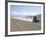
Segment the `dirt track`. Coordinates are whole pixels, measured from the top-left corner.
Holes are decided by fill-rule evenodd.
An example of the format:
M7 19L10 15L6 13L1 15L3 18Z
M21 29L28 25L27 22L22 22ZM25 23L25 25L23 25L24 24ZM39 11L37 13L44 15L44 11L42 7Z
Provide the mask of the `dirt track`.
M28 21L17 20L15 19L11 19L11 31L14 31L12 32L17 31L29 31L36 30L40 30L41 28L41 23L32 23Z

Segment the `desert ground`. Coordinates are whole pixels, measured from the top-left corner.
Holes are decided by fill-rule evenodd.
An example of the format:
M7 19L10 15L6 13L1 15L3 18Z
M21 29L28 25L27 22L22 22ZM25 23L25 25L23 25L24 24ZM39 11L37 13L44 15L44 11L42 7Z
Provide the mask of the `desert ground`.
M19 20L15 19L11 19L10 22L11 22L10 27L11 31L10 29L11 32L20 31L29 31L40 30L41 28L41 23L40 22L38 23L34 23L32 22Z

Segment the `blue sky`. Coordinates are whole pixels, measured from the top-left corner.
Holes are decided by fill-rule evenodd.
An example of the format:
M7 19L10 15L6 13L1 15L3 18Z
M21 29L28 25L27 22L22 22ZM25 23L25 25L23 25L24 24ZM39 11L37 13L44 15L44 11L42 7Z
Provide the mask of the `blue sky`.
M24 16L31 15L32 16L36 15L41 14L41 6L32 6L20 5L10 5L10 14L13 15Z

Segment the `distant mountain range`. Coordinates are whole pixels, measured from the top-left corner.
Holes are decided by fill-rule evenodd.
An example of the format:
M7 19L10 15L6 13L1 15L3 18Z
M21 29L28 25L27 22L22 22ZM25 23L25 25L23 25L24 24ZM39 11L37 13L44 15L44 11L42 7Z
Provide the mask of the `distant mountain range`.
M33 16L28 15L26 16L16 16L18 15L14 16L13 15L10 17L19 17L26 18L30 18L35 17ZM41 20L41 14L37 14L39 15L35 15L37 18Z
M22 18L33 18L34 16L31 16L27 15L29 16L25 16ZM37 14L39 15L34 15L38 18L41 19L41 14Z

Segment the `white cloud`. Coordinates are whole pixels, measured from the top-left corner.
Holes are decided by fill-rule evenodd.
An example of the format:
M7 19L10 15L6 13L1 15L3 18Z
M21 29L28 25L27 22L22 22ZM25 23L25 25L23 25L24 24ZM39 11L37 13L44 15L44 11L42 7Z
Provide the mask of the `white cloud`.
M10 15L16 15L17 12L10 12Z
M25 15L29 15L33 16L36 15L41 14L39 11L39 13L27 12L23 11L25 12L21 14Z
M42 13L39 12L35 13L36 12L27 12L26 11L22 12L18 13L20 12L11 12L11 15L25 15L23 16L28 15L34 16Z

